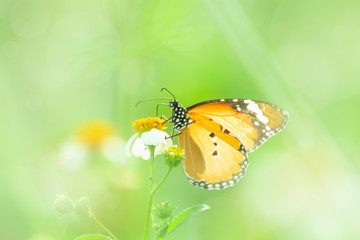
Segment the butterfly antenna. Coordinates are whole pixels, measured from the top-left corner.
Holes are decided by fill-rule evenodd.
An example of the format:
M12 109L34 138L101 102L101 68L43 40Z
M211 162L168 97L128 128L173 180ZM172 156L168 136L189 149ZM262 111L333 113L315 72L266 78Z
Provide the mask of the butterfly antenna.
M161 89L161 91L166 90L171 96L172 94L173 100L176 100L175 96L166 88L165 87Z
M153 99L149 99L141 100L136 103L136 108L138 105L139 104L143 102L149 101L160 100L173 100L169 98L155 98Z

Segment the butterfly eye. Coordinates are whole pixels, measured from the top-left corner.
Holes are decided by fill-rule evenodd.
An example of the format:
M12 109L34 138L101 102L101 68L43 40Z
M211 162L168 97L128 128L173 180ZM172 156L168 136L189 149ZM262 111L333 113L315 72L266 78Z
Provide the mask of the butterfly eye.
M178 107L179 105L177 101L174 100L170 102L170 107L173 108L173 109Z

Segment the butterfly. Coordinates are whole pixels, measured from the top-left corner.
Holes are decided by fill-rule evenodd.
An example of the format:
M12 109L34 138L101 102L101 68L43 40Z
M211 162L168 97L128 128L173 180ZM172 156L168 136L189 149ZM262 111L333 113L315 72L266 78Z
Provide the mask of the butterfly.
M274 135L284 129L288 121L289 115L287 111L273 104L260 101L245 99L220 99L201 102L187 108L185 108L175 99L174 95L165 88L163 88L171 94L174 98L167 104L158 104L171 106L172 116L167 120L174 124L172 137L178 135L180 148L184 149L185 153L185 158L182 163L184 172L189 181L196 186L210 190L218 190L233 186L243 177L248 166L248 159L247 154L253 151ZM178 133L174 136L174 130Z

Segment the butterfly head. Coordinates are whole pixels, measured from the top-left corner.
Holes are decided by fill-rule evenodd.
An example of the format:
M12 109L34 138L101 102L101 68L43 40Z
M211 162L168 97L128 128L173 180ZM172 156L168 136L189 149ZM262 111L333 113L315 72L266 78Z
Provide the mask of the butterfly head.
M176 109L180 104L181 107L181 104L176 100L171 100L169 104L169 105L172 110Z
M170 108L171 108L172 112L171 122L174 124L174 128L178 130L180 130L188 126L190 122L190 118L189 118L187 113L187 109L182 106L177 100L171 100L169 104Z

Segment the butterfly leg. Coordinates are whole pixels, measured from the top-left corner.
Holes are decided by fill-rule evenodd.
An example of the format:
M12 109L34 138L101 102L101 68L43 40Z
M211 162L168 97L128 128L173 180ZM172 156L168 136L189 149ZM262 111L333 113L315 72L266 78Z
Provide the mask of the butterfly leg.
M173 129L171 134L168 138L167 136L166 139L171 138L172 138L181 134L182 132L181 131L174 128ZM177 132L174 136L174 131L178 131Z
M166 119L164 122L161 123L157 122L156 123L160 124L164 124L171 120L172 118L173 117L168 118L167 120L165 116L162 116L161 119L164 119L162 120Z
M169 121L172 122L170 120L174 117L171 117L167 119L166 118L165 116L162 116L162 119L166 119L167 120L163 123L165 123Z

